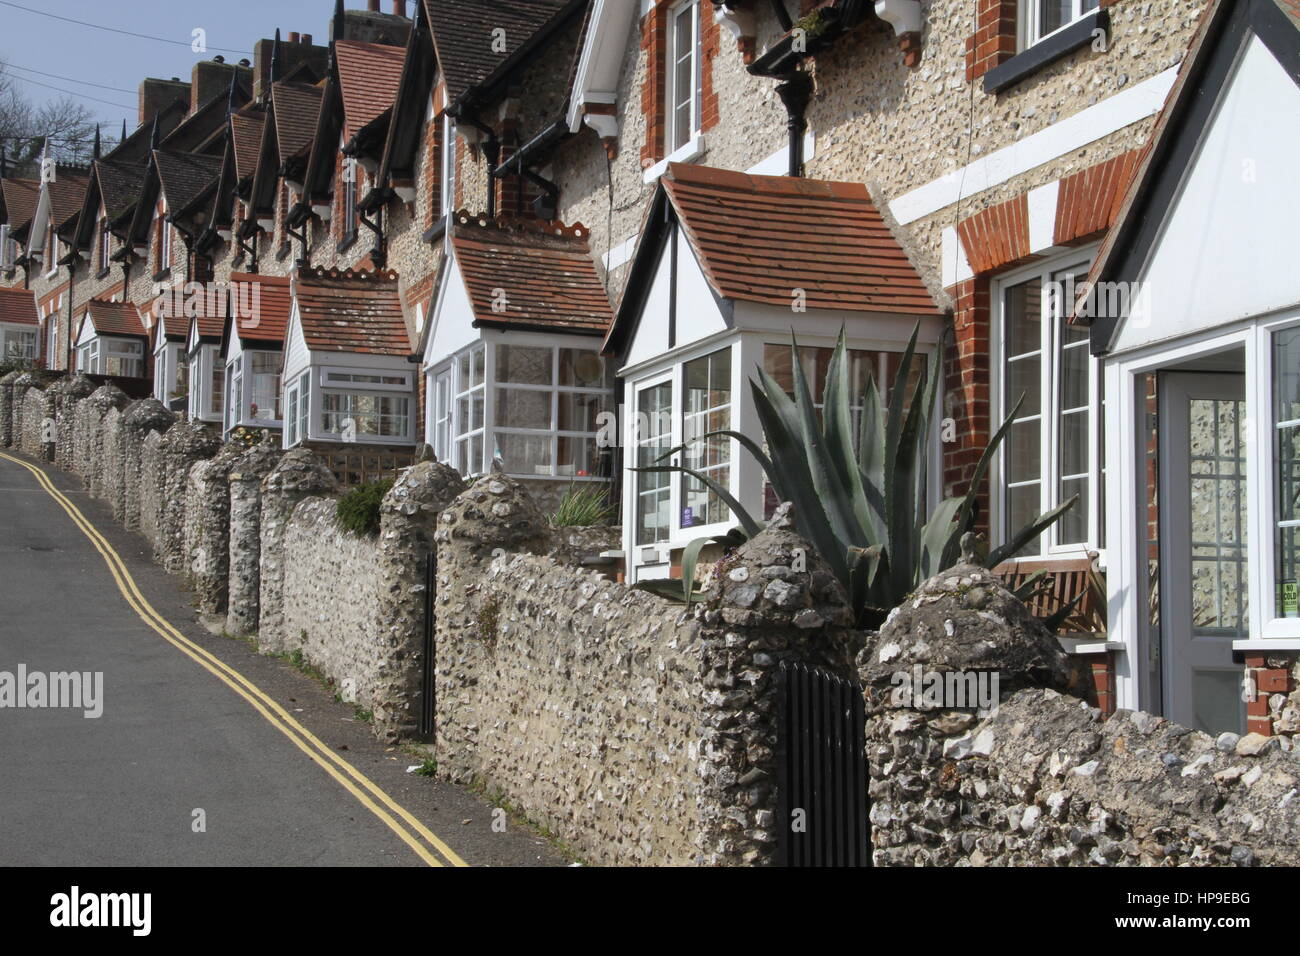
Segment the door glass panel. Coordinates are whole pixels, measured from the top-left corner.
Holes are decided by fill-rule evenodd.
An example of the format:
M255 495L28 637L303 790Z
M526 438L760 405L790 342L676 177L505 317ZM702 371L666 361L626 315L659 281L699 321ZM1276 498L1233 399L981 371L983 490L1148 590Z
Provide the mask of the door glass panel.
M1240 691L1241 670L1235 669L1207 669L1194 671L1192 684L1194 728L1210 733L1220 733L1226 730L1239 730L1245 726L1245 713Z
M1242 430L1243 402L1193 398L1190 403L1190 457L1192 564L1192 630L1195 635L1245 637L1248 621L1245 588L1247 582L1245 448Z

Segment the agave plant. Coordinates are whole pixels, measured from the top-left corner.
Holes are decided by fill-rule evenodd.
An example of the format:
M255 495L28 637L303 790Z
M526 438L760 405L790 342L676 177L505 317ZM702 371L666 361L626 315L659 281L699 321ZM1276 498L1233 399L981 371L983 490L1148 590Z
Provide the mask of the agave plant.
M737 431L712 432L668 451L657 460L664 461L695 443L721 434L737 440L760 463L780 500L793 503L796 528L813 545L847 589L859 626L875 627L924 580L956 564L962 557L962 538L975 527L978 516L977 490L1021 403L1016 406L989 443L976 466L967 494L945 499L927 516L923 477L938 380L922 358L914 376L918 324L901 359L897 377L885 401L869 377L856 426L848 382L846 338L842 329L828 367L820 416L817 411L793 341L794 398L761 368L751 385L767 448ZM636 469L640 471L683 473L704 484L729 506L741 526L724 538L692 541L682 557L683 581L647 583L649 589L690 601L696 564L703 547L712 542L733 546L761 531L763 526L727 490L708 476L683 465L665 464ZM1075 504L1076 496L1013 534L1006 543L983 556L980 563L991 568L1017 554Z

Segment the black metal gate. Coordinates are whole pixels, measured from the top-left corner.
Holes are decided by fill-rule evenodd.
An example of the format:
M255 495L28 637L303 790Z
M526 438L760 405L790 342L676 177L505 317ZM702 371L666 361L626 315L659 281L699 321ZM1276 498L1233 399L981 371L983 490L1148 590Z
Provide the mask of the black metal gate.
M782 661L778 677L778 752L779 862L785 866L871 866L870 832L865 751L865 721L862 688L856 681L844 679L820 668Z
M436 685L435 678L436 660L435 625L436 569L437 565L436 552L427 555L425 573L423 656L421 707L419 731L422 737L428 737L432 735L435 725Z

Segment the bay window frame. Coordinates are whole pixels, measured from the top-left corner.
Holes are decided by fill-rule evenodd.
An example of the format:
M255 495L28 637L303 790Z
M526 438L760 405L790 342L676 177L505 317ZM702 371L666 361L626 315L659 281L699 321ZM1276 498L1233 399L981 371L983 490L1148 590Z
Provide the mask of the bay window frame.
M1064 350L1059 317L1053 311L1049 285L1071 272L1082 283L1097 250L1095 245L1069 251L995 277L990 290L990 439L1020 397L1008 393L1007 314L1007 292L1020 284L1037 279L1041 282L1039 345L1038 473L1039 503L1035 517L1048 512L1070 497L1061 495L1061 441L1064 430L1060 413ZM1062 524L1059 520L1041 534L1036 552L1017 555L1017 560L1076 558L1091 551L1099 552L1104 567L1105 517L1101 512L1104 496L1101 485L1105 475L1104 420L1105 375L1099 358L1092 356L1084 334L1081 343L1071 345L1087 353L1089 427L1086 431L1088 492L1081 500L1088 509L1086 536L1084 542L1062 542ZM991 469L990 526L994 546L1003 544L1014 530L1007 527L1008 512L1010 432L996 453ZM1022 415L1017 421L1029 419L1032 415Z

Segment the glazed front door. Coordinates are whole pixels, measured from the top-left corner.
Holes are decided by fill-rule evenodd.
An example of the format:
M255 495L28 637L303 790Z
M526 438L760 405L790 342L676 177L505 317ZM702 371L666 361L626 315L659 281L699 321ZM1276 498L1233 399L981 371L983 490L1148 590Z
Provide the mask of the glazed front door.
M1244 375L1219 373L1168 373L1161 375L1159 416L1161 477L1160 511L1162 684L1165 715L1179 723L1208 733L1245 732L1245 712L1241 694L1242 668L1233 662L1232 641L1247 637L1248 620L1246 404Z

